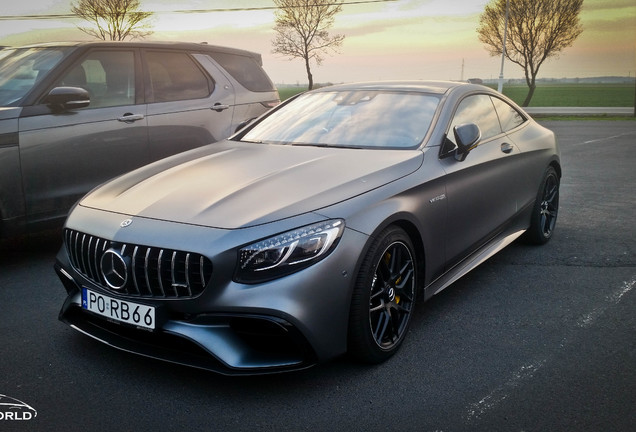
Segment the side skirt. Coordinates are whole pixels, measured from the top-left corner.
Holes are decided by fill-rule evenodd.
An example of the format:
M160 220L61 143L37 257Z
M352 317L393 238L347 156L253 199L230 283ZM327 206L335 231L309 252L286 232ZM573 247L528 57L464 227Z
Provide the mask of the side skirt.
M440 292L446 288L510 244L524 233L527 229L523 229L493 238L493 240L477 250L426 287L424 293L424 300L427 300Z

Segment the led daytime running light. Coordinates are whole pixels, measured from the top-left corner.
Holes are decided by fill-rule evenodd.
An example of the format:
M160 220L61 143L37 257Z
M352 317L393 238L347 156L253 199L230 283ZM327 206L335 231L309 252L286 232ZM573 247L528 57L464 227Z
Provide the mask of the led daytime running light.
M341 233L344 225L342 220L332 220L296 229L258 242L244 248L240 252L239 263L241 270L259 272L269 270L286 265L289 266L306 262L319 257L329 250Z

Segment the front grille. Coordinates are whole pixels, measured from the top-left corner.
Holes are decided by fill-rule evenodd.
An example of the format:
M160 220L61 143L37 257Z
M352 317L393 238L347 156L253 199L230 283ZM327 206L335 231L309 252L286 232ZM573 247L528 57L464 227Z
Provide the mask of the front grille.
M210 280L212 273L212 262L206 257L195 253L131 244L115 242L73 230L67 229L64 235L65 244L72 266L81 274L99 286L120 294L148 298L186 298L199 296ZM119 270L123 286L114 289L111 281L107 281L102 266L102 258L107 251L113 252L122 258L121 262L125 263Z

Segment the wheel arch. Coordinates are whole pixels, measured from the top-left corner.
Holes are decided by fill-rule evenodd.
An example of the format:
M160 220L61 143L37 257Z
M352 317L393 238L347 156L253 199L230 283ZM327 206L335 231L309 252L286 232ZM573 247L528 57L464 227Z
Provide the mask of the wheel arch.
M560 164L558 161L554 160L549 165L549 166L554 168L556 172L559 179L561 179L562 175L562 169Z
M368 238L357 262L355 275L352 279L352 289L347 328L347 354L363 362L376 363L383 361L394 354L405 339L412 311L422 287L421 270L424 266L423 251L423 243L416 224L407 218L391 217L378 226ZM409 254L415 255L414 264L417 276L415 287L409 288L413 294L405 296L407 306L400 308L402 312L398 312L399 329L394 328L388 332L394 335L384 339L384 329L378 339L372 329L379 325L383 319L375 314L391 313L394 318L393 312L386 312L392 308L384 304L391 304L395 301L400 302L399 296L382 300L380 305L370 309L371 291L384 296L378 291L398 293L401 288L397 288L397 280L387 275L383 282L376 286L374 273L380 265L377 260L387 252L386 246L398 244L410 250ZM401 278L408 262L408 258L398 266ZM386 286L385 283L393 287L389 292L377 286ZM385 312L378 312L377 308L386 308ZM365 312L360 308L366 308Z
M361 265L375 239L386 229L391 226L396 226L404 230L409 237L414 247L417 261L416 266L418 273L418 290L417 295L421 294L425 285L426 275L426 254L425 243L422 232L413 216L407 213L397 213L379 223L370 235L359 256L356 265L355 272L356 278L360 270Z
M391 224L399 227L405 231L409 237L415 249L416 261L416 267L419 277L418 276L417 294L419 295L423 293L424 285L425 287L426 256L423 239L419 229L418 229L414 223L406 219L400 219L395 221Z

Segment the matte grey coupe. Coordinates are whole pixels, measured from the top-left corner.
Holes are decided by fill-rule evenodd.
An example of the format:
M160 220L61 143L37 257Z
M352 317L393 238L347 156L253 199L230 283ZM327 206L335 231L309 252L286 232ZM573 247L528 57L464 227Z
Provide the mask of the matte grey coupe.
M555 136L504 96L484 86L449 82L385 82L339 85L304 93L268 112L229 139L171 157L116 178L89 193L72 209L64 228L64 243L54 266L68 293L59 318L79 331L109 345L138 354L228 374L270 373L305 368L347 352L362 361L378 363L395 354L406 336L417 296L426 301L519 237L536 244L546 243L553 235L558 208L561 167Z

